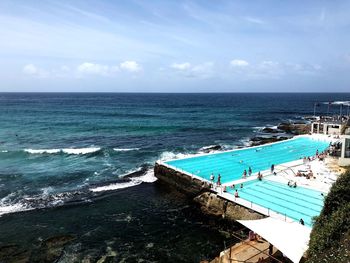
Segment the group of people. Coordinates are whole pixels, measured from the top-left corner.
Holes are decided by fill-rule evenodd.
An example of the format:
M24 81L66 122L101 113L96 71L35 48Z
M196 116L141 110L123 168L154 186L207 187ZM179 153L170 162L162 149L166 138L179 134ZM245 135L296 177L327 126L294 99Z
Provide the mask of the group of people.
M252 174L252 170L250 166L248 169L248 173L247 170L244 170L242 176L243 179L246 179L248 174L248 176L251 176ZM263 177L260 171L259 171L257 175L257 179L261 181ZM274 168L275 167L271 168L273 170Z
M300 171L299 170L296 174L297 177L306 177L306 179L310 179L314 178L313 172L310 170L309 172L305 173L304 173Z
M318 149L317 151L316 149L315 155L311 157L309 156L306 157L305 155L303 158L303 162L304 164L317 159L321 161L323 161L327 155L327 151L326 151L319 153Z
M219 186L221 185L221 176L222 175L218 174L216 185ZM215 175L212 173L210 177L210 180L212 184L214 183L215 179Z
M242 178L245 179L246 179L247 175L247 171L246 168L243 172ZM252 170L250 166L248 169L248 176L251 176L252 174Z

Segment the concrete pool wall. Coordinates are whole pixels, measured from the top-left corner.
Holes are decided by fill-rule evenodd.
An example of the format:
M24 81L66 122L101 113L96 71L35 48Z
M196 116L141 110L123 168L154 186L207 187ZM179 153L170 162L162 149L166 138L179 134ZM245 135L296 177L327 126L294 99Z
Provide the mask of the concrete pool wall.
M155 176L161 181L171 186L184 193L193 199L194 202L198 204L202 212L205 214L230 220L239 220L260 219L265 217L264 215L254 210L231 201L221 196L211 189L209 182L201 178L197 178L185 172L177 170L161 162L157 162L155 165L154 172Z

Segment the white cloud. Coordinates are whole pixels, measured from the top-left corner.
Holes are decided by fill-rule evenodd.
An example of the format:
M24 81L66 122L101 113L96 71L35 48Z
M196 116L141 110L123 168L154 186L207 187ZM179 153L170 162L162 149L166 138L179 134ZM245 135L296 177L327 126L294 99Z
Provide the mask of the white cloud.
M134 73L141 71L142 69L142 68L137 62L133 61L125 61L121 63L120 64L120 69L125 70L131 72L136 72Z
M204 63L203 63L196 65L192 67L192 73L197 76L199 75L203 77L207 77L212 74L213 67L214 63L210 62L206 62Z
M23 69L23 72L26 74L30 75L34 75L38 72L38 68L35 65L31 64L27 64L29 65L25 65Z
M170 66L173 68L179 70L187 70L191 68L191 64L189 62L185 62L183 63L174 63Z
M42 69L38 67L33 64L28 64L23 67L23 73L27 75L34 76L32 77L44 78L49 76L49 73Z
M239 59L235 59L231 61L230 64L233 67L245 67L249 66L249 63L247 61Z
M78 72L84 74L102 75L103 76L108 75L109 71L109 66L105 65L98 64L87 62L80 64L77 68Z
M207 78L211 76L212 76L214 63L212 62L206 62L194 65L188 62L183 62L185 63L174 63L170 65L170 68L174 69L186 77L193 78L197 77L200 78Z

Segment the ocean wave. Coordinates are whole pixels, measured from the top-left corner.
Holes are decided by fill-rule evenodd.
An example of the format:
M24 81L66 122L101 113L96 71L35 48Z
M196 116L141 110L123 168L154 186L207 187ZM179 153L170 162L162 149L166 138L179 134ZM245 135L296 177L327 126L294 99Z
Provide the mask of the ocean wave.
M20 191L13 192L7 196L3 197L0 201L0 216L6 214L18 212L22 212L36 209L40 209L60 206L70 202L86 202L87 196L84 191L78 191L66 192L54 193L55 189L49 186L41 189L42 193L32 195L28 195L24 194Z
M25 152L32 154L43 154L47 153L48 154L52 154L61 152L61 150L59 149L24 149L24 153Z
M239 140L240 144L241 144L245 147L247 147L251 146L251 138L247 137L243 138Z
M32 195L27 195L20 191L13 192L6 196L0 199L0 216L11 213L22 212L31 210L62 206L68 204L77 204L90 201L99 196L98 192L110 191L135 186L144 183L154 183L157 179L154 175L153 167L147 166L146 165L130 171L122 177L119 181L108 184L89 188L90 187L84 187L79 190L64 192L56 192L56 189L51 186L49 186L42 188L40 193ZM96 195L90 193L96 193Z
M0 217L5 214L20 212L31 210L35 209L34 208L28 207L25 205L20 203L16 203L14 204L0 204Z
M342 104L346 106L350 106L350 101L334 101L332 102L323 102L323 104L327 104L331 103L333 105L341 105Z
M149 168L143 175L136 177L128 177L129 181L120 182L112 183L107 185L90 188L89 190L93 192L98 192L111 191L125 188L132 187L138 185L139 185L144 182L147 183L152 183L156 181L157 179L154 175L154 173L153 168ZM142 170L142 168L138 168L138 169L132 171L131 174L137 173ZM131 173L127 174L130 175L130 174Z
M113 148L114 151L119 152L133 151L137 151L141 149L139 148Z
M191 157L198 155L200 153L176 153L168 151L166 151L160 154L159 160L164 161L166 161L176 159Z
M5 150L1 150L0 152L3 153L7 153L9 151Z
M142 181L140 180L130 180L129 182L117 183L110 184L105 186L101 186L93 188L90 188L90 191L95 192L111 191L114 190L126 188L138 185L142 183Z
M87 154L97 152L101 150L101 148L97 147L92 147L88 148L79 148L73 149L75 148L70 148L62 149L62 152L69 154L75 154L73 155L83 154Z
M72 148L54 149L24 149L24 153L25 152L32 154L56 154L61 153L77 155L82 154L82 155L87 154L93 153L101 150L101 148L97 147L89 147L87 148Z

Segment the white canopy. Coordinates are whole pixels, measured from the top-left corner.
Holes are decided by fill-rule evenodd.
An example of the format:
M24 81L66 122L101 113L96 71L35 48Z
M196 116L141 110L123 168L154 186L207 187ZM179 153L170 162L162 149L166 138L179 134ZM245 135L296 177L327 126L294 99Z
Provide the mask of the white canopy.
M255 232L273 245L291 260L295 263L299 263L300 260L306 250L307 250L310 237L311 228L307 227L296 222L287 222L273 218L269 217L264 219L256 220L237 220L242 224L248 228Z

